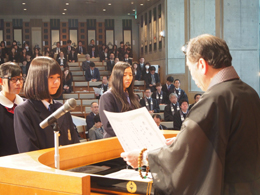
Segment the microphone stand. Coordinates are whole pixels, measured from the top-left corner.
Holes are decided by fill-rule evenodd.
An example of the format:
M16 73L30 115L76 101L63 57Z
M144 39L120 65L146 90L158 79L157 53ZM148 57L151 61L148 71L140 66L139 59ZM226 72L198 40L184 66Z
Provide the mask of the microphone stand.
M52 127L54 132L54 138L55 150L54 159L55 163L55 167L56 169L60 169L60 163L59 148L59 126L57 122L57 121L56 119L53 123Z

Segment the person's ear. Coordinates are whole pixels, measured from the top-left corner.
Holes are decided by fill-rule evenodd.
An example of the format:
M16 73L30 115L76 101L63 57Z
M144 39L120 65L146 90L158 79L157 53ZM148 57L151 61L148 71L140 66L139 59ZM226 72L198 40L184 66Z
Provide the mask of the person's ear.
M208 71L208 66L209 66L207 62L202 58L199 59L198 67L196 67L200 70L201 74L206 75Z

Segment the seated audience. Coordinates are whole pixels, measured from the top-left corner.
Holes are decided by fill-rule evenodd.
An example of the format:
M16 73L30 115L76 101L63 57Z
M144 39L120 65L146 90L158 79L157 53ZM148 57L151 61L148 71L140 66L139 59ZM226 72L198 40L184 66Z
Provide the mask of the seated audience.
M89 129L89 139L90 141L94 140L103 139L104 130L103 130L101 121L98 113L95 117L94 115L94 120L93 118L94 123L93 127Z
M39 48L34 48L34 52L32 58L33 59L39 56L42 56L40 52Z
M99 52L98 51L98 47L99 46L95 45L95 43L94 39L91 39L90 41L90 45L89 43L87 50L88 48L88 52L90 55L93 45L95 47L95 51Z
M101 63L103 61L107 61L109 56L108 50L107 46L102 53L101 51L100 59Z
M103 95L103 93L105 93L108 89L108 80L107 76L103 76L102 79L102 84L101 84L96 87L101 89L101 93L99 94L95 94L97 99L100 99L101 95Z
M109 60L107 62L107 69L108 71L112 71L115 64L114 53L111 53L110 56Z
M135 80L141 80L141 72L139 68L138 69L138 65L136 61L135 63L134 61L133 66L135 78Z
M113 47L110 52L111 53L113 53L115 58L119 57L118 56L117 49L117 45L113 45Z
M90 55L91 58L95 58L98 57L98 51L97 51L95 46L92 46L91 50Z
M118 53L118 57L120 61L123 61L124 57L124 52L125 54L124 47L124 43L122 40L120 43L120 47L117 49Z
M168 97L164 91L162 91L162 87L161 83L157 83L156 86L156 91L153 92L152 97L152 98L156 99L159 105L162 104L167 104L168 100L167 99Z
M75 53L76 50L73 46L71 50L71 51L68 55L68 62L78 62L78 58L76 52Z
M96 116L99 112L99 107L98 103L94 102L92 102L91 105L91 112L87 115L86 120L87 125L86 130L88 131L94 124L94 116Z
M45 50L45 56L53 58L54 57L53 52L49 47L46 47Z
M32 60L31 59L31 54L29 53L27 53L26 59L27 63L26 68L26 76L27 76L30 65Z
M195 94L194 99L195 101L193 105L192 103L189 107L189 110L198 102L201 96L201 94Z
M146 78L150 72L151 71L149 71L151 66L149 62L146 62L145 65L145 71L143 73L143 80L146 80Z
M156 83L160 83L160 78L158 73L155 73L155 68L154 66L150 66L149 71L150 71L146 76L145 78L146 88L150 88L152 92L156 91Z
M28 43L26 42L25 41L23 48L26 49L27 54L29 52L32 56L32 52L31 48L30 48Z
M26 77L26 72L27 60L23 60L22 63L21 68L23 76L24 77Z
M144 78L145 70L146 70L145 66L145 62L144 64L145 60L142 56L139 60L139 62L138 67L141 72L141 80L145 80L142 78Z
M71 42L72 44L71 40L69 40L67 41L67 45L64 49L64 52L65 56L69 55L71 53L72 49L76 49L72 46L71 47Z
M0 65L4 63L4 61L5 55L3 50L0 44Z
M85 71L85 75L86 81L90 81L95 82L100 80L100 74L98 68L95 68L95 64L94 62L90 62L90 67L86 69L88 70Z
M67 67L68 67L68 64L66 58L64 57L64 53L62 52L60 52L60 54L57 60L57 62L58 62L60 66Z
M178 98L177 94L173 93L172 92L169 96L170 103L164 108L164 120L167 121L173 121L174 115L175 113L179 112L180 108L179 104L177 100Z
M85 72L90 66L90 62L91 64L90 57L90 56L91 55L87 54L84 56L86 57L86 61L82 62L82 68Z
M188 102L188 98L187 95L184 90L180 89L180 81L179 79L175 79L174 84L175 87L174 92L175 93L178 95L178 102L182 101L183 100L187 100Z
M118 61L119 63L119 58L115 58L115 65Z
M166 82L167 83L162 86L162 91L164 91L169 98L169 96L170 94L174 92L174 90L175 86L173 85L174 79L172 76L168 76ZM169 101L168 102L169 104Z
M126 53L128 53L129 58L133 58L133 54L131 48L128 47L126 50Z
M16 64L11 62L6 62L0 66L0 84L1 88L0 97L0 111L1 115L0 122L0 157L3 156L10 155L18 153L18 150L15 138L14 129L14 111L17 105L23 104L23 99L18 95L23 86L24 80L20 67Z
M132 64L132 59L129 59L128 53L126 53L125 52L123 61L129 63L131 66Z
M76 53L79 54L86 54L86 49L84 46L83 48L82 41L78 41L78 47L76 49Z
M63 73L63 93L71 93L72 91L72 87L73 77L71 71L69 71L69 67L65 67Z
M19 61L19 56L16 52L16 50L13 46L9 55L9 60L10 62L14 62L18 63Z
M160 130L168 130L166 129L168 128L163 125L161 123L162 120L160 115L159 114L155 114L152 116L155 122Z
M180 102L180 110L174 113L173 122L174 130L180 130L181 127L183 122L185 119L188 113L188 109L189 105L188 101L185 99Z
M101 57L103 54L105 50L106 46L105 44L102 44L102 46L99 50L99 56Z
M27 52L26 48L23 48L21 53L20 54L20 60L18 61L22 62L27 60L26 59Z
M145 91L145 96L144 98L140 100L140 103L142 107L146 107L150 114L151 113L158 113L160 112L159 103L158 105L157 100L152 98L151 95L151 89L149 88L148 87Z
M57 55L58 58L59 54L62 50L62 48L60 46L60 42L56 42L56 47L52 49L52 53L54 54L58 54Z
M9 54L9 50L8 49L5 45L5 42L3 41L1 41L2 54L3 58L7 58L8 54Z

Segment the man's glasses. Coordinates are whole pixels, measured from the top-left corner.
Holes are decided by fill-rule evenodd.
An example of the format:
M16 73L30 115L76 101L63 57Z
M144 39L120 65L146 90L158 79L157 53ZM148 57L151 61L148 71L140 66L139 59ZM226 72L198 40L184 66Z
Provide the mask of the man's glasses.
M18 79L20 83L22 83L26 80L25 79L24 77L0 77L3 79L7 79L13 83L17 83Z

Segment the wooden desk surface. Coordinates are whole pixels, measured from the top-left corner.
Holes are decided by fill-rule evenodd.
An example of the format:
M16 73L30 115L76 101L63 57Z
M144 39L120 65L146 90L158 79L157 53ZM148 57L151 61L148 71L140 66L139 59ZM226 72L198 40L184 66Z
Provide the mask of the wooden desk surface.
M59 150L60 154L60 164L61 170L54 169L54 150L53 148L18 154L0 158L0 194L11 195L15 194L38 195L60 195L77 194L82 195L97 194L99 193L91 193L90 184L90 174L70 172L66 171L65 170L96 163L108 160L118 158L123 151L118 139L116 137L66 146L61 146ZM179 131L163 131L165 138L176 136Z

